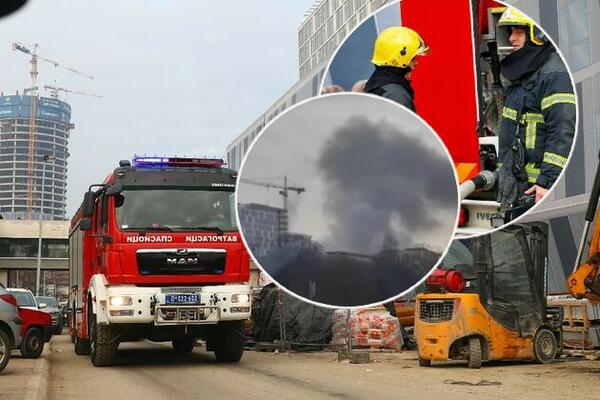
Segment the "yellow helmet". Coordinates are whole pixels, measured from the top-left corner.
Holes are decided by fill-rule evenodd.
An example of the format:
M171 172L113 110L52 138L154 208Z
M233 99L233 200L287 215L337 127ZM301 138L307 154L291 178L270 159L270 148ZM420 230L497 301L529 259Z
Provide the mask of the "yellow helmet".
M516 9L512 8L507 8L501 16L498 22L498 26L505 26L510 27L515 26L524 27L526 31L528 31L531 42L537 45L543 45L545 42L545 36L539 29L531 19L521 12Z
M381 32L378 36L375 42L372 63L378 66L389 66L406 68L415 56L426 54L429 49L418 33L411 29L406 27L390 27Z

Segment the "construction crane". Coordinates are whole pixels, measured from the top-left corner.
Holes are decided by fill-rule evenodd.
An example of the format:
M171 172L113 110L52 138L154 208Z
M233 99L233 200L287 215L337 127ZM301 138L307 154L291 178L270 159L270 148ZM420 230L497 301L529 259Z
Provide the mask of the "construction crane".
M240 182L243 183L270 188L275 188L280 189L279 194L283 196L283 209L287 214L288 208L288 191L295 191L298 195L306 190L304 187L300 187L288 186L287 177L283 176L283 185L276 184L262 181L246 179L241 179Z
M28 174L27 197L27 215L30 220L33 207L34 175L35 143L34 144L35 135L37 108L37 103L38 89L37 85L38 67L38 59L45 61L51 64L55 67L60 67L89 79L94 79L93 76L85 74L75 69L59 63L55 61L38 55L37 52L39 45L35 43L32 51L20 43L13 43L12 46L13 51L17 50L23 53L31 56L30 62L31 66L30 77L31 75L31 87L25 90L25 93L30 92L29 136L28 157ZM43 192L40 197L43 199Z
M49 85L44 85L44 89L50 91L50 97L57 99L58 99L59 95L59 92L82 95L99 98L103 97L102 96L94 94L85 93L85 92L71 90L60 87L57 87Z
M279 213L279 235L278 240L280 244L283 242L283 232L287 232L288 228L288 203L289 191L295 191L298 195L306 190L304 187L288 186L287 177L283 176L283 185L276 184L262 181L246 179L241 179L239 183L242 183L270 188L282 189L278 193L283 196L283 212Z

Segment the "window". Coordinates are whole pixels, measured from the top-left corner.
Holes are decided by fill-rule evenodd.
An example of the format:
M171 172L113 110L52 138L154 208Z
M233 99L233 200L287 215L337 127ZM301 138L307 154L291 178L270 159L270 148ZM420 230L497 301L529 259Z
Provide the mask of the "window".
M587 66L591 63L590 50L590 39L588 0L561 0L559 3L559 17L561 50L565 53L571 67L575 71L579 70Z

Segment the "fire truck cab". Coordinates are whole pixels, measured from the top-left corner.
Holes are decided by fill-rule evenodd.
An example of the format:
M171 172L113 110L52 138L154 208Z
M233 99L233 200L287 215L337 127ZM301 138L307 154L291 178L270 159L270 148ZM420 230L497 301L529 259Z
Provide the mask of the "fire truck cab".
M191 352L198 338L206 341L207 350L214 351L217 361L236 362L242 357L245 341L242 331L243 323L250 315L249 256L243 245L236 224L234 206L235 171L226 169L222 160L160 157L134 157L133 162L123 161L102 184L92 185L85 195L81 206L72 220L69 234L70 304L72 312L70 323L76 354L89 355L94 366L107 366L115 364L119 342L146 340L157 341L171 341L175 352Z

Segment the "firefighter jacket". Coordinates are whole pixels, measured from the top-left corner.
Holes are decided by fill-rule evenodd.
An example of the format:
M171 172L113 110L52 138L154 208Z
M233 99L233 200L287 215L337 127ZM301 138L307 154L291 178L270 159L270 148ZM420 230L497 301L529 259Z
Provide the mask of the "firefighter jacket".
M412 96L409 93L404 87L398 84L392 83L388 83L369 92L394 101L406 107L412 111L415 111L415 107Z
M518 81L510 82L507 88L499 134L499 157L500 165L515 161L508 158L514 157L515 141L517 136L523 145L524 161L524 173L517 179L527 178L527 186L538 185L544 188L550 188L555 182L566 164L573 142L575 129L576 107L575 96L569 75L563 62L557 52L552 52L548 58L535 72L526 75Z
M414 92L412 88L411 83L405 76L410 70L409 68L385 67L376 66L374 72L366 83L364 92L374 94L392 100L408 108L415 112L414 97Z

